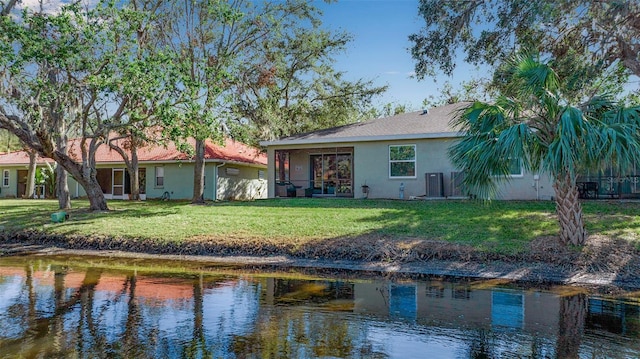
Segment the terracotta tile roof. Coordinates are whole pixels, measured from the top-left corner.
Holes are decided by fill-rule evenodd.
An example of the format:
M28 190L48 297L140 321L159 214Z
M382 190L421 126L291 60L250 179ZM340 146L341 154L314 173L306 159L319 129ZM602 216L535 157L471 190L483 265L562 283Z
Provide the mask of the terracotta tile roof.
M226 139L223 147L207 139L205 150L205 159L215 161L234 162L261 165L267 165L267 159L266 154L262 153L257 149L231 139ZM138 149L138 154L139 162L158 162L187 161L191 158L186 154L179 151L174 143L170 142L166 146L153 144L148 145ZM123 162L122 157L115 151L103 144L98 149L96 153L96 163L118 163ZM15 165L28 164L29 160L28 154L24 151L19 151L5 154L0 154L0 165L5 164ZM69 141L69 154L78 161L81 157L79 149L80 141L76 139ZM39 159L39 163L52 162L48 159ZM189 142L192 146L196 143L192 138Z

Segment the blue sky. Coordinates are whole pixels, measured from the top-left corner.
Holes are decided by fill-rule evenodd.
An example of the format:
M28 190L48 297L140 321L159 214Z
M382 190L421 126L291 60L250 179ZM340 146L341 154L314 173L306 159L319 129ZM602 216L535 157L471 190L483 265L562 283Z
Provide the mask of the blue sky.
M426 79L419 81L412 77L414 70L414 63L409 50L411 45L408 36L419 31L424 23L418 16L418 0L339 0L338 2L327 4L317 0L316 5L322 9L324 14L323 19L324 26L331 29L338 29L348 32L353 36L353 40L348 46L346 53L337 57L336 68L346 73L348 79L354 80L359 78L373 80L376 85L389 85L387 92L375 102L382 105L390 102L407 106L409 110L418 110L422 108L422 101L429 96L438 96L438 91L447 80L455 86L466 78L478 77L477 70L473 66L463 63L459 63L452 78L441 75L436 79Z
M418 18L418 0L341 0L328 4L320 0L316 0L315 4L322 9L324 26L330 29L339 29L350 33L353 38L345 54L337 57L336 69L346 72L346 77L351 80L362 79L373 80L376 85L389 85L388 91L375 102L379 106L389 103L407 105L407 110L420 110L424 99L430 96L437 98L444 84L448 81L455 89L465 80L490 76L486 66L481 69L459 60L451 78L440 74L437 78L429 78L419 81L412 77L415 63L412 58L409 50L411 46L408 36L419 31L424 25L424 21ZM640 85L640 80L633 76L624 88L628 91L637 90Z

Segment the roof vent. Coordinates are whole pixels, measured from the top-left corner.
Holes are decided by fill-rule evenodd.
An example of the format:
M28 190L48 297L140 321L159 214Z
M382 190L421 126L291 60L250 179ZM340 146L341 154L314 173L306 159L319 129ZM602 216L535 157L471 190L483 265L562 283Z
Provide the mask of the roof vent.
M423 109L422 114L422 115L426 115L428 113L428 109Z

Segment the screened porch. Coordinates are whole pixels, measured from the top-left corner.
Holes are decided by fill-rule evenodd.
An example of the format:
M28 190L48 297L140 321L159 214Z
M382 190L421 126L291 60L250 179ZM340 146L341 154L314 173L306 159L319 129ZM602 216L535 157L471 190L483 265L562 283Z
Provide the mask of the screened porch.
M275 197L353 197L353 147L332 147L330 148L322 148L279 150L274 151L275 162Z

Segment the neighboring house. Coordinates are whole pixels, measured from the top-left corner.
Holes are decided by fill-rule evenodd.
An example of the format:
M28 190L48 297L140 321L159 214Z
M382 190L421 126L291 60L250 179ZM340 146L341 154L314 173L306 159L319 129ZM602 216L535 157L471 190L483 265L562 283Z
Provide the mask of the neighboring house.
M206 141L205 158L205 180L204 199L209 200L241 200L266 198L266 156L257 149L227 138L223 146L210 141ZM194 163L188 155L178 150L173 142L165 146L157 145L148 145L138 149L140 186L141 198L191 199L193 195L193 179ZM103 143L96 152L96 176L107 199L129 199L129 177L122 157ZM0 155L0 172L1 176L0 197L25 197L27 170L29 158L26 152L22 151ZM70 177L69 186L72 197L85 197L84 189ZM69 143L70 153L79 160L79 141L74 140ZM45 162L53 163L53 160L38 158L39 169L46 166Z
M269 198L289 196L327 196L361 198L405 198L422 197L429 198L466 197L459 185L463 173L452 165L447 153L448 148L461 137L461 133L449 125L455 112L466 104L453 104L422 111L408 113L289 137L278 140L261 142L267 147L269 187L268 194ZM547 175L525 173L520 163L514 160L511 179L500 186L500 199L549 199L554 195L550 179Z

